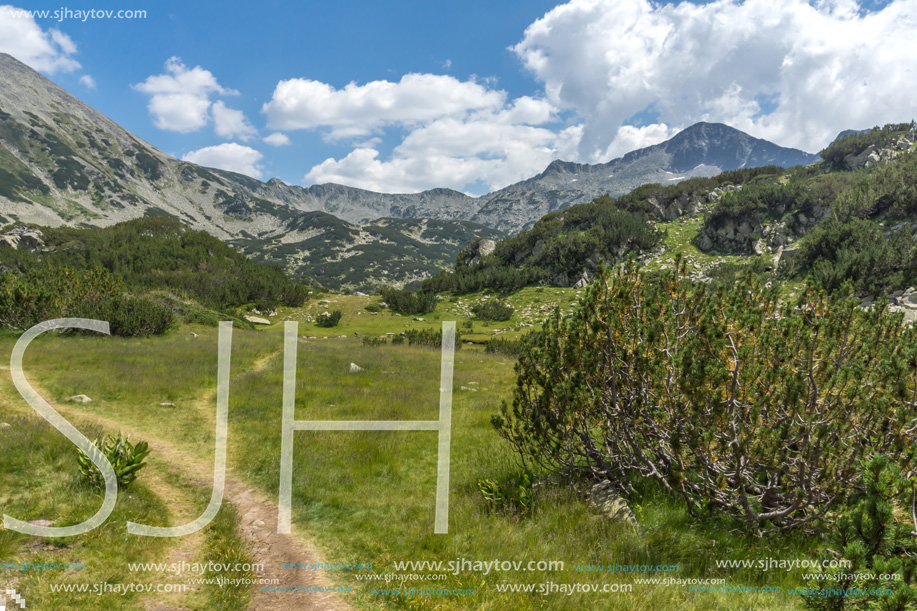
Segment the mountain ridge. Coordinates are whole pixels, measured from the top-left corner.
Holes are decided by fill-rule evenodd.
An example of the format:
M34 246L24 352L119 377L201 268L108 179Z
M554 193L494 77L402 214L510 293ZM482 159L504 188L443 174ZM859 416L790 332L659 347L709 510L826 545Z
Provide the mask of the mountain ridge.
M556 159L539 174L477 198L442 186L417 193L381 193L334 183L326 183L305 187L287 184L275 178L262 182L241 174L199 166L173 158L139 138L11 56L0 53L0 111L32 131L46 124L64 144L83 146L89 151L61 149L82 164L58 175L66 189L49 180L59 167L43 167L27 153L16 149L9 133L0 132L7 154L0 157L0 162L14 163L10 156L28 166L31 182L40 181L49 189L44 200L19 193L22 198L49 209L12 211L8 194L0 193L0 217L50 224L67 224L74 220L91 224L108 224L142 215L147 208L157 208L226 239L257 227L260 233L277 230L289 215L276 207L287 206L290 214L318 210L329 213L347 222L359 224L386 217L470 221L511 233L527 227L549 212L608 193L616 197L650 181L665 184L696 176L705 176L754 164L794 165L814 161L817 156L772 144L721 124L699 123L684 129L668 141L631 152L609 162L592 165ZM107 172L105 165L118 169L131 148L138 148L149 166L159 170L146 184ZM124 180L138 201L123 202L125 211L101 210L92 202L118 198L119 190L104 187L106 177L112 185ZM87 137L99 129L108 136L109 146L99 146L98 139ZM103 183L93 198L79 191L91 191ZM224 214L227 207L238 214ZM242 229L240 218L249 226ZM113 139L122 146L111 146Z

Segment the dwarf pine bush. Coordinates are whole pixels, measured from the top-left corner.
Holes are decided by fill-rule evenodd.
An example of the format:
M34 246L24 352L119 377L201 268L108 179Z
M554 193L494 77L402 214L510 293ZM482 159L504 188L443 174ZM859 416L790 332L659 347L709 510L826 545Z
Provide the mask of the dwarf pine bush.
M776 293L749 275L729 289L690 282L683 263L651 285L632 263L613 273L602 271L570 317L556 313L546 320L542 331L527 338L517 366L517 385L512 404L505 403L492 421L502 437L512 444L527 469L608 479L628 491L634 478L651 478L684 502L692 515L714 512L730 515L756 534L817 524L861 482L861 460L880 452L904 470L914 465L917 361L917 332L881 306L863 311L849 294L830 297L810 287L793 302L779 302Z

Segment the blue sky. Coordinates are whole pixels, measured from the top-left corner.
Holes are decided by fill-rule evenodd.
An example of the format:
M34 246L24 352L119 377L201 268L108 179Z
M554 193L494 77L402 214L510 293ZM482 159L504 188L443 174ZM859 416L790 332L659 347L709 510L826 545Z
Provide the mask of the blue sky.
M720 121L783 145L817 151L841 130L912 119L917 86L917 0L862 4L851 1L758 0L652 4L643 0L575 0L562 4L535 0L455 3L407 1L275 2L59 2L21 2L0 8L0 48L35 67L75 95L167 153L201 163L241 171L264 180L276 177L293 184L336 182L388 192L408 192L443 186L480 194L538 173L554 158L595 163L665 139L698 120ZM82 18L75 11L146 10L141 19ZM16 9L53 12L46 17L21 15ZM53 11L71 10L63 19Z

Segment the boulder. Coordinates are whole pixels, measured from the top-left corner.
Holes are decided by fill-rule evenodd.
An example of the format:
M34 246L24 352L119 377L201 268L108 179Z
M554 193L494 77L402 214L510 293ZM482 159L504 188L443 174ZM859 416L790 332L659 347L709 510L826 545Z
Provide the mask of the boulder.
M349 372L351 373L355 373L363 371L363 368L351 362L349 368Z
M774 260L774 268L777 269L783 268L790 265L798 252L798 247L795 246L791 247L781 247L778 250L777 254Z
M272 323L268 320L263 318L253 316L245 315L245 320L254 324L269 325Z
M494 253L496 249L496 242L488 238L478 238L463 251L459 256L460 262L466 265L475 265L481 262L483 258Z
M857 155L850 154L845 159L845 163L850 170L865 167L874 163L880 159L876 145L870 145L859 154Z
M598 507L606 516L612 519L625 521L629 523L633 526L638 526L636 517L625 501L614 489L613 485L608 481L603 481L594 485L589 493L590 503L594 506Z
M587 287L590 283L592 278L592 274L587 270L583 270L583 271L578 280L574 283L573 288L580 289Z
M86 403L91 402L91 399L87 396L83 394L79 394L71 397L69 401L80 403Z

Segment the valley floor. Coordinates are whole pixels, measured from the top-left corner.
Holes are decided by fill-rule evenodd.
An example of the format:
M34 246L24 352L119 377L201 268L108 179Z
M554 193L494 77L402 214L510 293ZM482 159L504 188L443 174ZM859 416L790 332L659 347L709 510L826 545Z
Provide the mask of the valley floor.
M126 533L125 521L156 525L182 525L200 515L209 500L213 473L217 338L216 327L187 326L155 339L130 339L77 336L41 337L32 344L23 362L28 379L53 406L91 438L120 431L151 443L149 465L129 489L121 491L115 511L103 526L82 536L44 540L0 530L0 563L76 564L47 570L1 570L0 580L20 592L34 609L585 609L802 609L791 589L803 585L802 570L762 572L754 568L721 568L717 561L814 558L813 541L802 538L759 540L742 535L728 522L699 522L651 487L629 502L638 526L607 518L586 499L587 485L537 481L531 505L515 502L523 476L507 444L498 438L488 420L512 394L514 359L484 352L479 345L465 344L456 352L452 421L449 534L434 535L437 446L435 431L296 431L294 435L291 537L276 534L283 376L283 321L300 319L295 412L296 420L435 420L438 416L439 350L414 346L365 346L360 337L465 320L466 299L443 300L426 321L363 310L374 298L335 295L304 309L282 309L265 330L234 330L229 401L228 485L222 510L212 524L196 535L155 540ZM0 372L0 420L11 425L0 429L0 503L4 513L22 519L74 524L92 516L101 500L78 480L74 447L31 411L15 391L7 368ZM527 289L515 297L518 311L539 312L560 297L567 308L575 291ZM519 336L530 328L521 315L511 323L474 324L462 340L476 342L498 335ZM91 591L99 584L190 585L185 593ZM323 330L306 321L320 309L332 307L345 311L341 326ZM213 563L263 564L263 570L213 571ZM7 362L16 338L0 339L0 362ZM62 585L88 585L87 593L56 592ZM491 482L505 499L495 499L483 482ZM80 393L92 398L87 404L69 401Z

